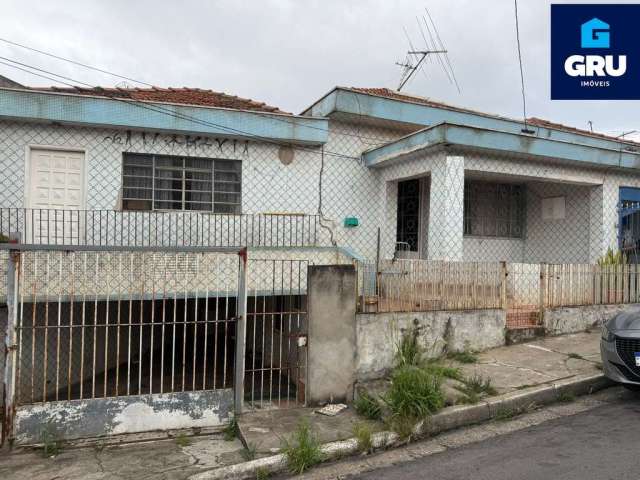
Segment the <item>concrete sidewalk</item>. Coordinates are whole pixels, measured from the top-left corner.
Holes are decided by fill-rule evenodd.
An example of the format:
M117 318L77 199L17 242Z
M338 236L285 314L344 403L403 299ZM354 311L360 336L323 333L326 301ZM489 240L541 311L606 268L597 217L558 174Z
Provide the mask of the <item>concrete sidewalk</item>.
M465 364L454 361L447 362L459 368L465 377L477 375L491 379L491 385L497 390L497 394L504 394L535 386L548 384L580 375L595 375L600 373L599 331L545 338L534 342L496 348L477 354L477 363ZM315 408L301 408L300 409L256 411L242 415L239 420L240 431L244 442L254 448L261 454L276 453L301 420L306 420L313 428L321 442L325 443L347 439L353 436L353 424L364 421L350 408L335 417L329 417L315 413ZM367 390L382 393L384 382L376 381L364 385ZM384 425L370 421L374 431L384 429Z
M221 471L222 467L243 463L248 456L239 440L226 442L220 434L185 437L112 446L100 445L81 448L65 448L55 458L43 458L42 452L25 449L0 452L0 479L9 480L28 478L32 480L73 479L185 479L197 473ZM599 331L546 338L535 342L493 349L478 355L478 362L471 364L457 364L466 376L479 375L490 378L499 395L525 392L533 386L543 386L599 374ZM307 419L317 433L323 443L352 437L353 424L361 420L350 406L336 417L328 417L315 413L313 408L259 411L242 415L239 422L244 441L253 451L249 456L273 455L291 433L301 419ZM385 428L381 423L374 428Z

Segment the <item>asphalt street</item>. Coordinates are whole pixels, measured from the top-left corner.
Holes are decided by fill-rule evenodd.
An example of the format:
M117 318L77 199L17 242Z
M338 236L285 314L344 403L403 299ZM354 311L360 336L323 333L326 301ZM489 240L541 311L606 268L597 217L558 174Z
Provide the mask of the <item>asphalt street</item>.
M565 479L595 480L614 479L640 479L640 395L625 394L623 399L585 412L552 420L535 426L415 460L349 477L351 479L373 479L486 480L542 480Z

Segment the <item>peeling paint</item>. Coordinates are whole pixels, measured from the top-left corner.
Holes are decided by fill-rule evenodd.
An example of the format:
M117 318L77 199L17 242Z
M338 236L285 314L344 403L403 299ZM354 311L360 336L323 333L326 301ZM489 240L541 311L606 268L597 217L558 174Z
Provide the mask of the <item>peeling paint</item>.
M233 408L233 389L211 391L145 395L99 399L52 402L45 404L18 406L15 419L14 439L17 444L29 444L41 442L43 432L47 430L58 439L66 440L159 430L217 426L226 422Z

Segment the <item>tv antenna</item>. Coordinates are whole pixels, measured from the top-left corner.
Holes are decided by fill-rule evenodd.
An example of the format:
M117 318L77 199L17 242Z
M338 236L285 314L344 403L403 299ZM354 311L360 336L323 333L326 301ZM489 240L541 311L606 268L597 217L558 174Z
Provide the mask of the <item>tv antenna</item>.
M447 50L422 50L418 51L412 50L407 51L407 57L404 63L396 62L396 65L403 67L399 87L398 85L397 91L401 91L401 90L411 78L416 71L420 68L425 60L430 54L447 53ZM415 65L411 62L417 58Z
M406 28L403 29L409 46L404 62L396 62L396 65L402 67L401 77L397 91L401 91L402 89L414 75L419 68L425 76L424 63L426 59L432 60L434 55L450 82L454 84L460 94L461 91L454 72L452 64L448 56L448 51L445 47L440 36L434 21L427 8L425 7L426 16L416 17L419 32L426 48L420 49L415 48Z

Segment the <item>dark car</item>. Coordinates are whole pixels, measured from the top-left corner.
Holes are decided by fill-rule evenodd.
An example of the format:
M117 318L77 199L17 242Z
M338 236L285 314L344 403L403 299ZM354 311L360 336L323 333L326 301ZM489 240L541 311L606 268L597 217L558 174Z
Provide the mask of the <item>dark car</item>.
M640 390L640 310L636 310L618 314L603 325L600 346L604 374L610 379L621 384L631 390Z

